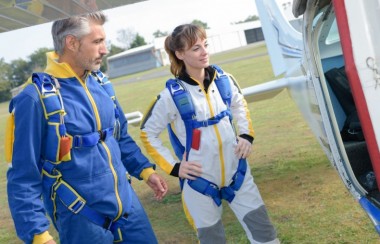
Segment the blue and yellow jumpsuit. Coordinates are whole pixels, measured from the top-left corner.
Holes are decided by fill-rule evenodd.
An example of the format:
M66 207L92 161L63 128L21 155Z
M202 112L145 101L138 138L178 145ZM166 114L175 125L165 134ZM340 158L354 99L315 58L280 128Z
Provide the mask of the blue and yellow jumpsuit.
M234 128L227 116L214 125L200 128L199 149L190 148L188 161L197 162L202 165L202 173L201 177L215 184L220 188L230 184L233 176L238 168L239 161L234 152L237 143ZM168 89L164 89L157 97L148 110L141 126L141 139L147 151L153 159L166 173L178 177L179 167L178 159L174 158L170 150L160 141L160 135L170 123L181 144L186 146L186 128L179 112ZM235 197L229 205L235 214L245 231L251 243L278 243L275 230L269 219L264 203L248 167L241 188L235 193ZM221 219L223 205L217 206L211 197L200 193L190 187L185 179L182 191L182 197L184 210L189 221L196 230L201 243L225 243L225 237ZM190 95L195 108L196 121L205 121L219 114L227 109L215 84L216 72L210 65L205 71L205 79L202 83L192 78L187 74L179 77L183 85ZM254 133L246 102L236 82L231 75L228 74L232 95L230 108L240 136L252 141Z
M57 197L52 202L50 190L45 187L43 183L42 169L46 152L49 148L46 138L47 121L44 114L44 108L35 85L31 84L25 87L23 91L10 102L10 110L14 115L14 140L11 165L7 173L7 186L9 206L19 238L26 243L41 243L50 238L48 231L49 223L46 213L52 218L62 244L83 243L99 244L110 243L114 241L114 234L79 214L72 213ZM119 140L112 136L108 136L92 147L71 147L71 160L59 163L55 169L62 175L61 179L69 185L86 201L86 205L98 213L112 220L126 219L118 232L121 233L122 243L156 243L157 241L148 218L128 180L127 173L139 179L147 179L154 171L154 167L142 153L137 145L128 133L126 117L120 116L120 125L121 131ZM57 78L65 110L64 122L68 136L84 135L115 126L114 102L90 73L82 80L76 75L68 64L56 62L57 56L53 51L47 54L47 67L45 72ZM120 105L117 103L121 115L123 115Z

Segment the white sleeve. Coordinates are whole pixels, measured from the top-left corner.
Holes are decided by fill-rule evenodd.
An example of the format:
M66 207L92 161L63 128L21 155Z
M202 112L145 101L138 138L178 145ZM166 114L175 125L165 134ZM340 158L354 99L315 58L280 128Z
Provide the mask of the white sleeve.
M250 113L245 99L236 80L232 75L228 74L230 80L232 96L231 103L231 110L234 120L235 121L238 128L238 132L241 136L241 134L246 134L251 136L254 137L254 132L251 119Z
M168 148L164 146L160 137L161 134L167 127L177 116L180 116L168 89L164 89L156 98L151 105L146 114L141 125L141 132L140 137L145 148L147 152L152 159L157 164L169 175L174 166L178 161L173 156L172 152Z

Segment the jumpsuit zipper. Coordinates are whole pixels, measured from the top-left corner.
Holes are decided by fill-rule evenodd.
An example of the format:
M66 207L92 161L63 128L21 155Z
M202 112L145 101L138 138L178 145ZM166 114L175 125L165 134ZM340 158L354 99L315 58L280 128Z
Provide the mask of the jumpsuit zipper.
M222 143L221 136L217 126L217 124L213 125L218 142L219 153L221 172L221 187L225 186L225 166ZM205 90L203 89L201 89L202 93L205 95L208 106L210 111L211 117L215 117L215 113L212 106L210 101L209 92L205 92ZM193 78L191 78L195 81L196 81L201 88L204 87L199 81ZM208 90L209 90L212 83L211 81L209 88L208 86ZM213 82L215 78L215 74L212 80Z
M112 164L111 154L109 149L107 145L102 141L101 143L107 153L109 166L111 170L114 177L114 185L115 193L118 205L118 213L114 220L115 220L119 219L122 214L122 205L120 197L118 191L118 187L117 185L118 181L118 177L114 168ZM96 106L95 102L89 90L88 89L86 84L80 79L78 79L83 87L89 99L93 109L95 117L98 130L101 130L102 128L98 110ZM86 81L87 79L88 73L84 79Z

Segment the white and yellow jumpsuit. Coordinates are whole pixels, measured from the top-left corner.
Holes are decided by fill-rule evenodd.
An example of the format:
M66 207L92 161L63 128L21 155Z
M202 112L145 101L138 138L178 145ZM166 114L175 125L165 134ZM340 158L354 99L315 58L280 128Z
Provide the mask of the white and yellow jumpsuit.
M200 146L198 150L192 148L189 152L188 161L199 162L202 166L202 178L214 183L219 187L227 186L231 183L231 179L237 170L239 161L234 152L237 143L235 131L227 115L217 124L206 127L201 127ZM141 139L148 153L153 159L166 173L178 177L180 163L172 155L171 151L165 147L159 137L170 123L182 145L186 145L185 125L168 89L164 89L158 96L147 112L141 127ZM277 243L276 232L270 221L263 201L248 167L242 186L235 194L235 198L229 205L243 227L251 243ZM188 219L196 230L201 243L225 243L224 231L221 220L222 210L222 204L218 207L211 197L202 194L192 189L185 181L182 191L183 206ZM186 75L179 78L190 94L195 108L196 117L198 121L206 120L218 114L227 108L220 95L215 83L216 72L211 66L206 69L205 83L210 84L204 88L199 82ZM252 141L254 134L247 105L236 82L230 77L230 82L232 93L232 99L230 108L240 136Z

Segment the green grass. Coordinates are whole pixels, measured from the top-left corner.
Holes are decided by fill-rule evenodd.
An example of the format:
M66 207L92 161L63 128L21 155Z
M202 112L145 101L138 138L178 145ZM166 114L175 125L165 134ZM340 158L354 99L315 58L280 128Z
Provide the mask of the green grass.
M348 192L335 171L331 166L292 100L285 91L273 99L249 104L252 118L256 134L253 153L249 160L252 172L282 243L380 243L379 237L370 221L359 205ZM198 243L194 233L183 213L177 178L166 176L162 171L158 170L168 180L170 191L162 202L154 200L152 192L144 182L133 180L133 184L150 218L160 243ZM258 46L251 45L244 48L213 55L212 61L234 75L239 82L242 88L273 79L269 58L264 45ZM166 77L126 84L120 81L133 77L140 77L142 73L115 79L116 91L120 102L126 112L138 110L145 112L155 95L164 88ZM7 205L5 172L7 168L6 163L0 163L0 238L0 243L22 243L16 239L12 220ZM245 234L227 205L223 203L224 211L223 219L229 243L248 243ZM4 141L4 129L8 103L1 103L0 108L0 141ZM138 127L130 126L129 131L140 145ZM3 153L4 147L0 142L0 162L4 161ZM239 61L225 62L240 56L248 58ZM160 70L169 69L161 66Z

